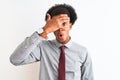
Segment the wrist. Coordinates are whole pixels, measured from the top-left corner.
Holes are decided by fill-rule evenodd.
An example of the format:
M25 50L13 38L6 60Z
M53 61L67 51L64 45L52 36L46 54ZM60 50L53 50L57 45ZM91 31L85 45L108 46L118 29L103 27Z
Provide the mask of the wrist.
M42 28L44 33L48 34L49 32L46 27L44 27Z
M43 31L43 32L38 35L42 37L44 37L42 38L48 39L47 33Z
M42 38L48 39L47 34L47 33L43 28L39 28L38 32L39 34L39 36L44 37Z

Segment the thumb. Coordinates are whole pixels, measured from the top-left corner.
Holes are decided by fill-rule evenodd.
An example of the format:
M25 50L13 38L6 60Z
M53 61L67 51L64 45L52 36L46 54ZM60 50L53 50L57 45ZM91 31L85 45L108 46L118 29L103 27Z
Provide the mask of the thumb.
M45 21L49 21L51 18L50 14L47 14L47 20Z

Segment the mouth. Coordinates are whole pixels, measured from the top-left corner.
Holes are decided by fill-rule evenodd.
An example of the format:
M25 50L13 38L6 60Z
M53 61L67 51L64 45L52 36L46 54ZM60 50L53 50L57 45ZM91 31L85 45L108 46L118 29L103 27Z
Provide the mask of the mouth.
M64 35L60 34L58 35L61 37Z
M62 39L64 35L60 33L61 34L56 35L58 36L58 39Z

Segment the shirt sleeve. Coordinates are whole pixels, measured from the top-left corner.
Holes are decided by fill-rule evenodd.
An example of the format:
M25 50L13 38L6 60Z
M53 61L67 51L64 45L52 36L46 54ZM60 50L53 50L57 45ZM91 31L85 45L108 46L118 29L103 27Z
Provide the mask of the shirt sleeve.
M93 73L92 65L92 61L90 56L86 50L85 54L86 52L85 60L81 68L81 74L82 72L81 79L82 80L94 80Z
M10 62L14 65L21 65L30 63L34 62L39 61L41 57L40 48L38 44L42 42L43 41L45 41L45 39L39 36L38 33L39 32L35 32L29 37L28 37L18 46L10 57Z

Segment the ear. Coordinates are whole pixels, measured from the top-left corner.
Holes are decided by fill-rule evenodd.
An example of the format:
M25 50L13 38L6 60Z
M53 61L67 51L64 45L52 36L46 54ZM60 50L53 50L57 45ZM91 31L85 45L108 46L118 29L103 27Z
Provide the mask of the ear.
M51 15L49 14L47 14L47 20L45 21L49 21L51 19Z

